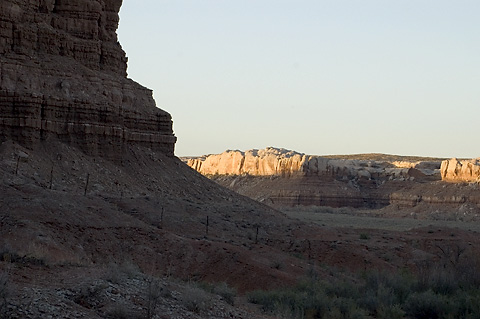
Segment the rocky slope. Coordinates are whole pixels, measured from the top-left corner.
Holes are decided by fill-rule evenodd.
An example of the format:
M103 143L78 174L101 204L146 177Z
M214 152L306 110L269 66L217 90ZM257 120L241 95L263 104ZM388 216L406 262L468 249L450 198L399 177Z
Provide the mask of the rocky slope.
M126 78L126 56L117 40L116 32L119 20L118 14L122 0L67 0L61 1L45 0L37 1L1 0L0 5L0 141L12 139L28 146L53 137L79 147L89 154L118 158L126 144L144 145L173 156L175 139L170 115L156 107L150 90Z
M0 193L0 272L9 273L10 303L16 318L37 318L48 314L63 318L81 317L105 318L108 307L119 305L108 298L98 309L91 306L68 304L76 313L60 310L52 305L65 303L66 295L58 295L58 291L93 289L105 280L105 272L125 263L134 265L138 274L197 281L226 282L240 292L260 287L277 287L293 281L306 270L307 264L285 254L294 230L299 226L276 211L229 191L202 177L175 158L141 146L127 146L122 165L106 159L85 154L76 147L57 141L38 144L32 149L8 140L0 145ZM138 300L135 307L143 311L146 306L144 289L129 297ZM282 270L271 271L271 260L281 260L290 266ZM65 281L57 281L58 273L66 272L75 278L65 277ZM168 309L174 312L176 317L181 318L183 309ZM23 316L21 312L28 308L32 316ZM41 298L49 298L48 308ZM204 313L191 318L209 317ZM36 305L28 305L32 299L36 300ZM250 314L241 317L245 318L257 316ZM209 224L208 234L206 230L207 217ZM255 234L257 226L259 230L257 238ZM127 299L126 308L132 302ZM48 282L56 283L53 288Z
M286 260L290 266L292 257L284 256L286 243L295 224L282 214L223 188L196 173L174 157L175 138L170 115L156 107L150 91L126 77L126 56L117 40L118 13L122 0L1 0L0 5L0 175L0 312L0 317L17 318L109 318L109 306L139 310L130 318L144 316L148 306L145 289L132 292L107 291L101 269L130 262L146 278L167 276L187 280L224 281L242 291L258 287L273 287L293 281L303 272L305 261L272 275L269 258ZM185 318L185 309L168 299L166 306L171 318ZM187 314L191 318L211 317L207 311ZM77 287L83 298L77 299L72 297ZM98 286L106 295L96 296ZM238 317L257 317L249 312ZM159 311L148 318L161 318ZM135 283L146 286L150 279ZM254 250L250 244L263 244ZM258 227L256 241L252 240Z
M258 288L278 288L291 284L313 271L323 278L329 276L328 266L357 270L376 269L412 269L438 259L438 246L456 248L456 241L473 244L467 247L473 256L477 253L480 239L477 234L451 229L430 228L404 232L316 226L289 219L272 209L234 193L199 175L177 159L144 147L127 146L123 164L86 154L75 147L58 141L39 143L33 148L28 148L9 140L0 145L0 274L0 290L2 276L8 275L8 306L10 318L105 318L114 313L127 313L124 317L143 318L149 308L149 284L158 277L162 286L168 288L158 301L158 310L151 318L264 318L251 308L234 309L219 300L218 296L207 296L209 304L196 310L187 307L190 289L178 280L212 282L224 282L237 289L239 299L243 292ZM366 232L371 240L361 239Z

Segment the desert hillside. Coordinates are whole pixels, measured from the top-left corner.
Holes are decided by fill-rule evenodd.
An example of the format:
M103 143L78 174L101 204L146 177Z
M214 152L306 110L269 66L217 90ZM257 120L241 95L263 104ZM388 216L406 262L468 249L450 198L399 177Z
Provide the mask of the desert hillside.
M373 224L356 227L326 224L290 217L276 209L276 205L320 205L364 207L400 206L415 210L424 204L463 206L469 219L474 213L476 188L469 184L460 188L442 181L440 161L402 158L399 162L320 158L274 149L249 153L233 152L211 159L225 167L201 172L215 176L215 182L191 168L174 155L175 142L170 114L156 107L151 91L126 77L127 58L117 39L118 15L122 0L67 0L57 1L1 0L0 8L0 318L156 318L245 318L316 317L321 318L350 317L360 313L367 319L385 313L405 314L414 319L423 306L415 307L418 294L435 294L436 301L455 297L456 313L472 313L478 303L477 287L480 280L477 259L480 242L475 230L417 223L407 229L381 229ZM401 293L376 277L379 273L403 274L398 285L409 284ZM449 162L446 176L468 175L469 169L454 169L464 162ZM197 170L207 170L206 159L190 159ZM291 293L292 287L318 287L308 292ZM290 306L274 299L289 293ZM343 289L349 285L362 285L363 290ZM440 296L441 287L448 287Z
M186 280L223 282L241 291L258 287L271 287L294 281L305 266L299 264L277 274L277 279L272 279L268 258L283 256L287 242L296 226L285 215L225 189L194 172L174 156L175 139L170 114L156 107L151 91L126 77L126 56L117 40L118 14L122 1L15 1L0 2L0 58L1 66L0 89L0 170L1 174L0 221L1 291L0 317L33 318L53 316L57 318L104 317L118 308L125 308L129 318L146 313L148 306L145 294L149 283L165 276ZM137 280L136 289L102 300L114 285L105 275L113 270L122 279L126 273L116 268L129 264L129 280ZM173 304L168 310L174 314L186 311L194 317L199 315L181 305L178 311ZM97 300L88 300L90 290L100 293ZM251 251L254 243L263 243L256 253ZM139 298L134 307L129 300Z

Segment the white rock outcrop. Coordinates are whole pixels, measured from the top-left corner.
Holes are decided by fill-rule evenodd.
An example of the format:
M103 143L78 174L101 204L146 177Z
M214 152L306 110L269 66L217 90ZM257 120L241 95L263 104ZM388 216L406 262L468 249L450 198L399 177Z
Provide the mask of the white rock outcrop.
M459 160L455 158L451 158L453 159L443 161L440 168L442 180L446 181L455 182L475 182L480 181L480 158L473 159L467 160Z
M422 162L391 162L366 160L336 159L304 154L280 148L269 147L263 150L251 150L244 152L237 150L229 150L220 154L204 156L196 158L188 158L182 159L192 168L204 175L242 175L246 174L254 176L269 176L273 175L287 177L300 175L327 175L342 179L390 179L405 180L438 173L439 162L436 169L432 169L432 165L420 169Z

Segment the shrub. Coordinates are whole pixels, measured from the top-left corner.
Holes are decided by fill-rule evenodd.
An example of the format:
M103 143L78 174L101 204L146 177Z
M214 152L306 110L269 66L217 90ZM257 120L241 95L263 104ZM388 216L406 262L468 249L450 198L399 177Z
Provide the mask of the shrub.
M277 315L281 314L290 318L294 318L298 317L302 318L306 316L317 318L322 318L328 308L327 302L328 298L321 287L311 283L303 282L293 288L289 289L270 291L257 290L246 295L249 302L262 305L263 310Z
M370 235L366 233L361 233L360 235L360 239L365 240L366 240L370 239Z
M204 311L209 307L210 301L208 297L205 293L205 291L200 288L190 285L185 288L182 298L183 305L190 311L197 313Z
M380 319L403 319L405 316L405 312L401 307L400 305L394 305L390 306L380 306L377 312L377 318Z
M448 298L442 295L436 294L431 290L426 291L418 293L413 293L409 296L405 302L404 308L408 316L419 319L433 319L446 317L447 314L451 312L450 305Z
M102 294L105 290L106 286L99 284L90 285L86 284L78 288L78 290L74 293L72 300L76 303L87 309L95 309L98 307Z
M369 318L368 312L361 308L359 306L355 300L350 298L345 298L342 297L338 298L333 298L330 308L332 313L331 314L327 314L326 318L332 318L329 316L333 316L337 318L347 318L352 319ZM340 315L340 317L337 316Z
M464 292L457 294L454 299L456 311L456 318L480 319L480 293L477 289L477 291L471 291L470 293Z
M108 319L130 319L131 317L131 315L124 304L119 304L112 308L111 310L107 311L106 315Z
M409 318L424 319L449 318L480 319L480 286L463 286L455 283L450 276L441 271L429 273L425 278L421 275L416 277L410 272L402 271L395 273L377 271L368 273L358 276L353 273L344 273L323 281L310 279L300 283L293 287L281 290L267 291L253 291L247 295L248 301L262 306L263 310L272 314L276 317L301 318L378 318L392 319Z
M231 305L234 305L235 298L237 294L237 292L235 288L230 287L227 283L223 282L215 284L210 283L201 281L203 282L197 282L195 285L200 288L210 293L218 295L223 298L224 301Z
M271 263L271 268L274 269L281 270L283 268L283 264L279 261L275 261Z
M227 303L233 306L235 301L235 298L237 294L237 291L233 288L229 286L224 282L214 286L213 291L213 293L218 295L222 297Z
M331 282L324 282L320 283L324 286L325 291L328 296L335 297L354 298L358 298L362 295L359 290L359 286L357 285L349 279L338 279Z
M8 277L6 273L1 272L0 275L0 318L7 318L8 295Z
M157 307L161 297L166 295L167 293L166 289L158 282L158 280L153 279L148 282L148 284L146 294L146 300L147 304L146 309L146 318L149 319L153 318L155 314L156 310Z
M138 277L141 272L137 265L128 261L119 264L112 262L108 264L108 269L105 275L105 280L115 284L119 284L120 283L127 278L130 279Z
M435 293L444 294L453 294L459 287L455 274L451 272L444 268L437 267L437 268L431 270L429 274L428 283L427 288L431 288Z
M264 311L269 312L273 312L279 305L279 301L281 297L279 296L280 292L278 291L272 291L256 290L247 294L247 300L252 303L261 305Z
M418 285L418 281L410 272L404 271L393 273L384 271L376 272L376 271L365 274L365 285L364 289L370 291L374 291L383 302L390 305L397 304L402 304L411 293L415 291Z
M45 258L41 257L36 257L45 254L37 246L33 244L29 246L33 250L35 254L25 255L20 255L12 250L10 246L4 245L0 250L0 261L9 262L9 263L26 264L45 266L46 262Z

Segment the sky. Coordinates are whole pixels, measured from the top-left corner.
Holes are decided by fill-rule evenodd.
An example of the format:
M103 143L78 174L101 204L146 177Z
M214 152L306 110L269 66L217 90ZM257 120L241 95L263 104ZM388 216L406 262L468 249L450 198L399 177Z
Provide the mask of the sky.
M201 0L123 0L120 16L119 39L128 57L128 77L153 90L158 107L169 112L173 118L177 156L191 156L220 153L228 149L260 149L270 146L289 149L312 155L375 153L440 157L480 157L480 0Z

